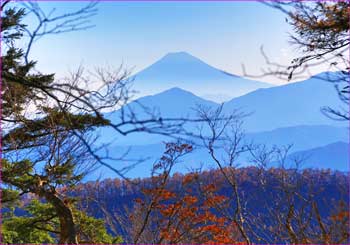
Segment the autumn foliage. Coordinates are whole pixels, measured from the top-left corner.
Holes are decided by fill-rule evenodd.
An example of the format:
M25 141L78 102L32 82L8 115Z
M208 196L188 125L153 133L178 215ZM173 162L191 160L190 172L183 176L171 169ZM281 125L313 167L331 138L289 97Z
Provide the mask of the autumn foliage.
M152 177L151 185L142 189L144 199L136 199L136 215L131 216L134 229L134 242L141 242L151 241L157 243L169 243L173 244L184 243L237 243L236 230L236 226L226 218L220 215L218 208L223 208L227 203L227 197L216 193L217 189L214 184L210 184L202 185L198 178L198 174L194 173L185 176L178 186L169 185L169 173L175 162L178 157L191 151L192 147L186 144L179 145L175 144L167 144L167 149L164 155L158 163L154 165L155 170L161 170L160 174ZM202 197L197 196L199 192L203 192L207 194Z
M192 193L198 190L193 190L193 184L198 180L196 174L186 175L181 184L181 193L166 189L144 189L143 192L147 199L152 201L153 214L151 223L155 222L159 230L157 237L158 243L198 243L202 244L219 243L238 243L237 233L235 224L231 222L226 218L221 216L218 208L223 208L227 203L227 197L216 193L217 189L213 183L199 188L207 194L202 199ZM147 206L147 201L138 200L139 206L139 212L144 213ZM201 184L194 184L197 186Z

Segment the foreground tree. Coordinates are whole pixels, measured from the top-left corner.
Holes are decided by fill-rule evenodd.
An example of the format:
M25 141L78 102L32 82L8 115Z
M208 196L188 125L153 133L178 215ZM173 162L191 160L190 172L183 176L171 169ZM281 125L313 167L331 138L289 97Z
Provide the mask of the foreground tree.
M2 235L4 243L12 244L31 243L35 244L52 243L50 244L57 243L56 237L60 234L60 222L57 217L56 210L51 204L46 204L42 203L36 199L32 199L29 203L25 205L24 210L27 213L18 216L13 212L6 212L3 218ZM87 216L84 212L77 210L72 202L73 215L77 226L76 230L77 236L77 241L80 243L93 243L112 244L121 243L122 239L119 237L113 237L107 233L105 226L105 222L102 220Z
M51 205L59 224L58 242L62 244L74 244L81 242L78 237L78 231L79 221L74 214L74 210L67 191L61 190L72 190L76 184L91 170L98 164L106 166L120 176L124 177L123 172L109 164L108 160L120 160L120 158L112 158L103 149L104 145L96 145L96 135L94 131L100 127L111 127L117 135L125 135L135 132L148 132L169 135L183 132L181 128L187 119L160 119L156 116L148 113L149 118L138 119L137 115L129 108L124 109L118 122L112 122L106 119L104 111L122 107L128 103L130 96L130 86L127 77L128 73L118 68L117 72L97 71L98 87L93 80L85 78L81 69L70 77L62 80L56 80L53 74L43 74L35 70L35 62L30 60L30 51L34 42L45 35L85 29L90 26L81 25L90 15L95 13L95 3L91 3L80 10L60 16L45 15L36 3L27 3L25 8L18 8L18 4L6 1L1 4L2 60L2 142L2 173L3 205L9 206L25 194L30 193ZM32 30L21 22L26 14L26 9L38 17L39 25ZM24 34L28 37L28 45L19 49L19 44L26 40ZM55 26L51 30L49 24Z

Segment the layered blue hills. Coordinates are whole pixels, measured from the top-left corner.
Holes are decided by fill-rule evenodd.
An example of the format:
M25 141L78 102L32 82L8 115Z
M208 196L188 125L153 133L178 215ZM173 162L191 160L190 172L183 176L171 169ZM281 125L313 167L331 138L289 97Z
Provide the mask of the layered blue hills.
M256 133L247 134L244 140L247 142L253 142L256 144L263 144L270 148L274 146L281 147L292 145L288 157L287 166L294 167L293 160L295 159L302 160L301 168L328 168L334 170L349 171L349 155L348 134L348 129L329 126L299 126L291 128L281 128L276 130ZM128 171L126 175L130 177L149 177L153 164L157 162L165 150L164 143L154 139L153 144L149 143L145 139L143 144L126 145L118 144L109 146L109 150L116 158L128 151L128 155L124 161L111 161L112 166L121 169L133 164L138 160L144 159ZM175 166L174 171L184 173L194 169L208 169L217 167L210 157L206 148L195 147L194 151L182 158L181 162ZM100 175L103 178L112 177L116 174L103 167L98 170L88 177L93 179ZM237 164L242 167L252 164L248 159L252 158L248 155L244 155L238 159ZM223 151L218 148L217 155L226 155ZM278 163L271 163L272 167ZM142 141L142 136L138 138Z
M336 73L322 73L303 81L265 88L257 87L250 92L227 101L223 107L223 111L227 116L234 110L239 110L250 115L243 119L243 129L246 133L245 142L267 145L267 147L292 145L288 160L299 156L311 155L305 161L304 167L323 168L346 171L348 164L347 148L349 131L348 123L330 119L320 111L324 107L340 108L344 106L340 101L333 84L324 80L332 76L336 76ZM137 75L143 78L144 87L154 86L162 92L142 97L130 103L123 108L106 114L107 118L116 123L120 122L120 115L135 115L139 119L146 119L152 116L156 118L197 118L196 109L198 105L215 109L221 104L198 96L207 90L216 93L216 87L220 88L220 83L214 83L209 79L203 82L202 77L229 79L232 83L236 78L236 85L241 83L243 87L249 87L250 81L221 71L208 65L187 53L177 53L168 55ZM111 162L114 168L121 169L135 163L134 159L143 159L143 161L136 165L127 172L128 177L149 177L152 166L161 156L165 149L164 143L174 139L161 135L144 133L136 133L125 136L118 135L113 129L107 128L98 129L100 137L99 142L110 142L108 149L115 158L129 152L125 160ZM192 169L202 168L206 169L216 167L205 149L197 146L194 152L184 157L183 162L175 167L173 171L186 172ZM109 170L102 168L93 173L92 178L97 176L112 177L116 175ZM239 166L245 166L251 164L248 159L239 158ZM227 82L221 84L225 91L230 93L235 89L223 85ZM198 67L206 67L205 72L199 72ZM187 129L196 130L195 126L191 126ZM184 71L179 72L180 68Z

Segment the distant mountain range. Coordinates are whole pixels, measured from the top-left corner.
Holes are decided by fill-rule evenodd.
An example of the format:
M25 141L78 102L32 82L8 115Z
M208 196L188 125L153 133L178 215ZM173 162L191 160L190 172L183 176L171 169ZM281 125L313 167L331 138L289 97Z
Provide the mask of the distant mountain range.
M282 128L270 131L246 134L245 141L250 143L263 144L270 148L274 146L280 147L292 145L287 162L287 166L293 166L292 161L293 158L303 159L301 167L327 168L344 171L348 170L349 156L347 152L349 148L345 142L348 142L348 129L329 126L298 126L294 127ZM128 154L125 161L114 162L112 165L120 170L135 162L127 159L146 159L129 170L126 176L135 177L149 177L152 166L162 155L165 150L165 145L161 141L165 139L154 137L153 138L148 134L133 134L134 145L131 141L127 142L120 141L114 143L121 143L112 145L108 148L110 153L115 157L122 156L126 151ZM208 169L217 167L213 162L205 148L196 148L192 153L182 158L182 162L174 167L174 172L178 172L185 173L192 169ZM105 168L101 168L88 178L91 179L101 175L102 178L112 177L116 174ZM237 162L243 167L249 165L249 155L244 155ZM225 153L222 151L218 150L219 156ZM277 163L271 163L274 167ZM130 142L130 146L125 144ZM333 142L339 142L334 145Z
M195 94L203 94L205 89L216 93L217 88L228 91L235 90L225 84L229 80L234 84L252 89L251 84L257 85L254 91L227 101L223 107L223 112L228 116L235 109L251 115L243 119L243 128L246 133L246 141L265 145L269 147L276 146L294 145L288 158L310 155L305 161L304 167L327 168L342 170L348 170L349 157L347 153L348 149L349 136L348 122L342 122L329 119L321 112L321 108L327 106L338 108L342 106L337 93L332 84L323 80L322 78L337 75L332 73L322 73L304 81L266 88L257 88L262 84L227 74L212 67L186 53L167 54L165 57L137 75L143 82L143 86L162 90L168 86L176 85L157 94L142 97L126 105L123 109L107 113L106 117L117 124L122 114L134 113L138 119L146 119L153 115L159 118L197 118L197 113L195 108L200 105L210 108L217 108L220 104L200 97ZM110 142L109 151L113 157L118 157L128 151L128 158L135 159L147 159L142 163L136 166L127 174L131 177L144 177L149 176L152 165L162 154L164 150L164 143L173 140L164 136L154 134L140 133L131 134L126 136L119 136L109 128L103 128L98 130L100 137L99 142ZM215 167L206 150L198 147L194 152L183 159L184 163L177 165L174 171L185 172L192 168L198 168L202 166L207 169ZM129 165L134 162L128 160L111 163L119 169ZM209 79L202 83L202 77L213 78L222 77L226 82L216 83ZM106 177L116 175L103 168L94 174L101 173ZM246 166L250 163L243 158L239 160L242 166ZM203 87L203 91L194 89ZM152 77L158 78L147 80Z
M292 145L291 152L301 151L326 145L330 143L338 141L347 142L349 141L349 129L345 127L337 127L322 125L311 125L307 126L296 126L290 127L280 128L270 131L259 132L253 133L249 133L246 135L247 141L253 141L258 144L264 144L270 147L275 146L283 146Z
M232 99L224 104L224 112L227 116L237 109L250 115L244 119L244 129L248 132L254 132L267 131L287 127L291 127L303 125L318 125L347 126L347 123L333 120L325 116L321 111L322 108L329 106L333 108L345 107L341 103L334 85L321 79L324 76L329 76L328 72L303 81L264 89L258 89L245 95ZM195 117L196 113L194 109L199 105L215 108L220 104L199 97L192 93L181 88L172 88L152 96L145 96L127 105L139 118L146 118L150 116L145 112L152 112L164 118L169 117L181 117L188 116ZM113 121L117 121L119 110L108 115ZM217 86L214 83L213 87Z
M220 102L226 101L235 97L240 96L260 88L272 87L272 84L250 80L236 75L231 74L213 67L207 64L201 60L185 52L178 52L174 53L169 53L153 64L131 77L134 82L134 87L142 95L146 95L155 94L174 87L179 87L204 98Z
M327 169L342 171L349 171L349 143L339 141L334 143L328 144L305 150L293 152L288 155L284 163L286 168L296 167L295 160L300 163L299 168L302 169L308 168ZM165 150L165 144L152 144L150 145L142 145L134 146L131 148L120 146L114 146L110 151L117 151L121 153L129 151L129 157L135 159L145 159L143 161L129 169L126 173L126 176L134 178L149 177L151 172L152 167L162 155ZM173 172L186 173L192 170L203 170L214 169L218 167L209 155L207 150L203 148L198 148L191 153L181 158L180 162L177 163L173 169ZM103 166L88 176L89 181L100 177L102 179L116 177L115 173L104 167ZM238 167L244 167L255 164L250 162L251 157L247 154L237 160ZM134 163L134 161L126 160L112 163L110 164L118 169L122 169ZM272 162L267 165L270 167L276 167L280 166L280 163ZM224 152L218 149L217 156L224 156Z

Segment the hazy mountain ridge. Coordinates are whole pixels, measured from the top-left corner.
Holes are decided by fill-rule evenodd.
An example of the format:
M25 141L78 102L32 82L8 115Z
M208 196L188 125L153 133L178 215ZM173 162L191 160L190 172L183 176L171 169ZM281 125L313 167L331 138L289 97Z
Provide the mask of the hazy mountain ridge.
M105 116L110 120L116 123L121 121L120 117L123 113L127 116L131 113L135 114L139 120L148 119L152 116L156 116L158 118L196 118L197 116L196 108L200 105L210 108L216 108L219 104L199 97L190 92L175 87L167 90L155 95L146 96L138 99L126 105L123 112L121 109L116 111L107 113ZM170 139L160 135L144 133L131 134L127 136L120 136L116 138L112 128L102 128L97 130L104 142L114 140L116 145L138 145L153 144L168 140Z
M326 147L334 142L348 142L347 128L342 128L318 125L320 126L298 126L290 128L282 128L270 131L246 134L245 141L249 143L253 142L256 144L263 144L270 148L274 146L282 147L292 145L292 147L289 152L288 163L292 167L291 159L295 157L302 158L310 154L309 150L320 149L311 154L314 157L305 160L301 167L308 167L319 168L318 164L313 164L313 159L319 159L325 153L329 152ZM145 134L139 137L136 145L110 145L109 152L119 152L120 155L125 152L129 151L129 156L135 159L147 159L130 170L127 175L131 177L148 177L153 165L162 155L165 150L165 146L161 138L152 138L147 138L147 134ZM193 169L211 169L216 167L206 149L205 148L195 147L193 152L183 157L180 163L174 167L174 172L186 173ZM349 159L343 156L340 157L332 155L334 159L338 159L336 164L330 161L327 165L328 160L322 163L322 167L343 171L347 168ZM92 175L95 176L101 175L105 178L114 176L115 174L104 168L102 168ZM242 155L237 162L241 167L250 166L249 155ZM132 162L126 160L118 162L115 166L124 167ZM341 148L344 154L344 145L341 145ZM219 150L218 153L220 155L225 153ZM144 145L140 145L139 142L145 142ZM91 175L89 178L93 179Z
M339 170L344 172L349 171L349 166L350 168L349 161L349 143L343 142L340 141L323 146L314 148L308 150L296 152L288 156L288 161L290 165L294 159L298 159L302 161L301 168L311 168Z
M241 97L235 98L225 104L225 110L228 113L234 109L240 109L245 112L250 112L253 114L246 118L244 126L246 130L256 132L260 131L271 130L282 127L289 127L299 125L324 125L345 126L346 123L333 120L327 117L321 112L321 108L329 106L335 108L343 107L336 90L333 84L323 80L322 77L333 73L323 73L303 81L264 89L259 89Z

